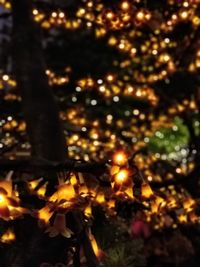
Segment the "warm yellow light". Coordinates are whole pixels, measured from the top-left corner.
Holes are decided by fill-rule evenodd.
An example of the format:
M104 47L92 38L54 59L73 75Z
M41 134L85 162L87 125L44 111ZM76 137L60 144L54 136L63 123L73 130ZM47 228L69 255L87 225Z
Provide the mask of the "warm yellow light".
M107 204L110 209L114 208L115 206L115 202L117 202L113 199L112 199L108 201Z
M54 18L56 18L57 17L57 13L56 12L52 12L51 16Z
M9 243L13 242L16 238L15 234L12 229L9 229L1 236L0 241L3 243Z
M110 173L112 176L118 173L120 169L120 167L118 166L112 166L110 170Z
M53 213L48 206L46 206L44 207L38 211L38 219L45 222L47 225L49 222L49 220L53 214Z
M38 15L38 13L39 13L37 9L33 9L33 15Z
M73 174L70 178L70 181L71 185L74 185L72 186L77 185L78 182L76 176Z
M145 14L141 11L140 11L136 14L136 18L141 21L144 20L145 16Z
M145 183L143 183L141 188L141 192L142 196L146 198L150 198L153 194L153 192L149 184Z
M44 197L46 193L46 191L47 183L44 184L44 185L37 190L37 195L40 197Z
M187 19L188 16L188 12L187 11L183 11L180 15L182 19Z
M3 205L5 205L6 201L6 199L4 195L2 194L0 194L0 206Z
M123 165L127 163L127 155L122 151L118 151L120 152L116 152L113 157L113 160L114 164L119 165Z
M106 18L111 19L114 17L114 13L110 11L108 13L107 11Z
M123 10L127 10L131 7L130 6L129 2L125 1L123 2L122 2L121 7Z
M2 76L3 81L8 81L9 80L9 76L6 74Z
M89 235L89 239L90 239L93 250L97 258L99 258L103 257L103 253L104 254L98 246L96 240L92 234L90 232Z
M112 82L114 80L114 76L110 74L106 77L107 81Z
M85 208L84 213L86 217L91 217L92 213L92 210L91 205L89 205Z
M60 12L59 15L60 18L64 18L65 16L64 12Z
M76 194L74 188L71 184L62 184L64 185L60 185L57 191L51 196L49 200L53 202L63 200L63 199L66 200L70 200L76 196Z
M128 170L124 169L120 170L115 176L115 182L121 184L127 181L129 174Z
M97 201L95 202L99 202L97 203L101 204L105 202L105 197L103 192L99 192L97 195L95 200Z
M183 206L186 211L191 211L195 204L195 201L191 198L188 197L188 198L183 201Z
M39 179L31 181L28 182L29 189L34 190L39 184L42 180L42 178Z

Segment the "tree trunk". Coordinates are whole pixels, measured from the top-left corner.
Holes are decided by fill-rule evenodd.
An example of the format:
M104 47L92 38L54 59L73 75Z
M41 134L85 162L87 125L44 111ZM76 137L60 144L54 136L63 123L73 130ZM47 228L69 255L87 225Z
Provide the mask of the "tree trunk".
M39 27L33 20L32 10L32 1L22 0L13 1L12 0L13 14L13 61L14 69L19 90L22 97L22 107L27 125L27 130L32 149L32 156L43 158L54 161L64 161L66 154L64 135L62 129L59 119L58 110L53 94L49 86L47 76L45 73L46 68L43 55L41 39Z
M22 108L27 126L27 131L32 149L32 155L37 158L43 158L51 161L64 162L66 155L66 148L64 136L59 118L59 112L45 73L45 63L42 48L41 37L39 27L33 20L32 7L32 0L12 0L13 16L13 64L18 86L22 100ZM55 238L49 238L39 229L32 220L24 218L23 225L19 223L16 225L19 238L17 240L19 246L15 246L13 250L9 251L11 262L7 265L15 267L38 267L44 261L54 264L58 262L66 263L66 248L68 243L66 239L61 237ZM98 260L95 256L86 231L84 231L82 239L82 244L87 260L87 267L95 267L99 266ZM71 219L74 219L77 225L80 224L83 228L84 222L79 220L79 217L73 212ZM28 226L32 224L32 228Z

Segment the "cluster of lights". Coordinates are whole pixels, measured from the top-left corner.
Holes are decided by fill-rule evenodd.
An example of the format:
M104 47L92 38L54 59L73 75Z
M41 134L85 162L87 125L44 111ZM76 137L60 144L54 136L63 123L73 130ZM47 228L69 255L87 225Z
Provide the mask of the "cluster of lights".
M39 11L39 10L35 8L33 11L34 19L36 22L40 23L41 27L45 29L49 29L53 27L61 27L67 29L72 29L74 30L80 28L81 24L81 22L79 19L75 18L73 19L67 18L66 14L62 11L53 11L48 17L43 11Z
M0 190L1 188L0 197L0 218L7 221L9 220L13 220L17 218L22 216L22 214L27 213L27 210L26 209L21 207L20 204L20 200L18 196L18 192L17 191L13 189L13 187L11 179L12 172L7 175L6 179L0 182Z
M194 111L194 112L199 110L198 109L197 102L193 99L183 99L185 100L181 100L183 101L174 106L169 107L168 111L167 111L169 115L176 115L182 113L187 110Z
M0 0L0 5L1 5L6 9L11 9L11 5L10 1L4 0Z
M172 185L167 188L161 188L159 192L155 193L144 179L139 175L140 182L138 179L138 171L136 167L131 165L129 155L125 152L121 150L113 154L112 159L109 165L109 174L107 174L107 179L110 183L108 190L104 190L99 182L94 180L92 184L80 173L71 173L67 179L63 177L59 177L59 184L56 191L50 196L46 196L47 183L41 183L41 179L29 181L27 183L29 189L29 193L35 195L39 198L44 200L46 204L40 209L31 214L37 217L39 222L40 227L44 227L51 238L60 235L70 239L74 233L67 226L65 214L74 208L78 208L82 210L85 216L87 222L92 216L92 207L98 205L103 206L110 216L117 215L115 209L118 200L139 201L147 208L143 211L147 221L156 229L167 227L171 227L175 228L180 223L193 223L200 222L200 218L196 215L195 210L198 203L186 192L183 189L177 193L176 189ZM6 179L0 183L1 194L0 195L0 217L6 220L13 220L25 213L30 212L20 206L20 201L17 190L13 190L13 185L11 179L11 173L9 173ZM15 241L15 235L12 229L8 229L0 238L2 243L9 243ZM171 224L166 226L165 217L172 213L176 213L176 220L171 218ZM101 254L96 243L95 239L91 234L92 243L97 255ZM137 177L137 182L135 185L135 174ZM138 181L140 185L138 189ZM52 222L51 218L54 218Z
M34 194L39 198L44 200L46 204L41 208L29 214L37 217L39 222L40 227L45 227L50 237L61 235L67 238L71 238L74 233L66 225L66 221L65 214L74 208L79 208L85 213L86 221L90 219L92 215L92 207L96 205L103 205L109 213L109 210L114 211L117 199L123 197L134 200L133 192L132 188L134 179L134 174L130 166L128 168L128 157L126 153L120 150L113 155L110 167L111 178L108 174L107 180L110 181L110 187L107 192L102 188L98 181L94 186L95 179L91 185L81 173L71 173L68 179L61 177L59 179L59 184L55 193L48 197L46 195L47 182L40 185L42 178L37 180L28 181L27 184L29 190L29 194ZM13 185L11 179L11 174L10 172L5 180L1 181L0 186L1 191L0 198L0 217L5 220L13 220L21 216L25 213L29 213L29 211L19 206L20 200L17 190L13 190ZM14 232L10 229L1 236L1 243L9 243L15 240ZM141 191L142 197L149 198L147 184L143 182ZM54 215L54 221L50 220ZM119 188L117 190L115 185Z
M101 1L97 3L93 1L82 2L82 7L78 8L73 19L67 19L66 13L61 10L53 11L47 20L47 14L35 8L33 12L35 20L41 23L42 27L51 28L54 26L61 26L74 29L79 28L81 24L85 23L90 28L94 26L96 30L97 37L108 34L108 44L114 46L122 52L128 53L129 57L125 60L118 63L119 67L125 69L129 70L133 64L138 66L133 73L133 79L141 83L153 83L159 80L166 79L168 75L177 70L178 63L173 54L179 45L178 41L172 40L168 37L178 24L187 22L192 24L194 31L200 26L200 18L198 14L198 2L194 1L181 1L183 2L171 1L168 2L169 8L165 15L161 14L159 10L149 12L146 8L140 9L141 4L136 1L124 1L108 9L104 5ZM199 54L197 47L197 50L188 66L189 71L196 71L199 67ZM144 33L141 29L144 22L149 28L149 33ZM116 29L120 30L118 36L112 31ZM5 6L7 1L2 0L1 4ZM140 27L129 27L133 23ZM121 30L127 28L126 32ZM141 36L143 41L141 42Z
M163 197L157 196L153 198L150 205L151 209L150 211L145 211L144 214L146 216L146 220L155 228L153 229L159 230L165 228L177 228L179 224L186 224L199 223L200 219L196 212L196 208L198 205L198 200L195 200L183 190L177 193L177 191L173 185L168 188L162 188L161 191L165 196Z
M85 89L94 89L96 90L106 98L110 98L113 97L113 102L118 102L120 98L119 97L118 95L125 96L130 96L136 99L143 100L150 102L152 105L156 105L158 103L159 99L156 95L153 89L143 86L139 86L135 87L123 80L117 79L115 75L111 74L109 74L103 79L99 79L95 80L90 77L88 78L84 78L78 81L77 82L78 87L79 91L80 92Z
M113 102L119 102L122 96L131 96L136 99L148 101L152 106L159 105L159 99L153 89L153 84L159 80L168 81L167 77L179 69L179 64L173 55L179 45L178 41L171 39L171 34L177 25L183 23L191 23L194 33L200 24L200 18L198 12L198 1L175 1L169 0L168 3L173 11L173 5L178 8L176 12L166 12L166 18L159 12L149 11L145 8L137 10L131 1L122 1L116 9L107 9L99 0L97 4L92 1L85 1L77 11L74 18L68 18L65 12L61 10L54 11L49 15L35 8L33 12L34 19L44 28L60 27L68 29L78 29L85 23L88 28L95 27L96 37L106 36L108 45L120 51L124 56L123 60L113 62L114 66L123 71L123 76L108 73L103 79L83 78L76 82L76 94L81 93L87 88L89 92L94 89L107 99L113 98ZM149 139L155 134L163 138L158 129L162 127L173 127L172 119L161 114L157 119L151 111L147 113L136 108L131 111L127 110L124 115L129 118L129 123L120 119L116 120L112 114L108 114L103 118L91 122L84 113L85 107L71 107L60 114L62 120L70 122L78 132L70 133L66 139L69 150L69 157L88 161L92 159L98 160L103 159L113 150L117 147L123 147L132 152L136 152L148 145ZM122 151L117 151L112 158L111 175L110 179L112 191L111 198L100 188L90 188L79 178L73 175L69 182L64 182L60 184L56 193L47 199L47 205L37 212L38 219L48 227L49 236L61 234L67 238L74 234L67 228L64 216L60 215L60 210L64 208L66 212L76 204L76 199L90 197L90 201L83 206L86 217L90 217L92 212L92 205L100 204L111 210L115 207L115 198L120 197L135 200L133 172L128 163L128 156ZM194 211L197 204L184 190L178 194L174 187L163 191L165 198L153 193L150 187L145 181L141 183L141 195L144 202L150 209L150 211L145 211L146 219L152 223L156 230L165 227L166 223L165 219L169 211L174 211L177 219L176 223L171 217L171 227L177 227L177 223L200 222L200 220ZM20 216L24 211L19 206L17 192L11 192L5 184L0 184L4 191L0 195L0 217L7 220L14 219L16 214ZM168 156L158 153L145 156L138 154L135 158L135 162L149 182L154 181L162 182L163 176L153 172L150 167L159 160L175 159L175 155ZM13 139L9 132L14 131L25 131L25 123L11 118L1 121L1 130L7 133L5 140L0 143L0 149L12 143ZM197 108L197 104L194 99L186 99L167 110L167 114L174 116L188 110L195 112ZM69 83L70 68L68 68L63 75L58 75L51 70L46 71L50 85L65 85ZM174 179L177 174L187 175L195 167L193 162L176 165L174 173L168 172L164 174L166 179ZM200 55L199 48L195 49L194 54L186 69L194 73L200 66ZM38 181L29 182L30 192L36 194L41 198L45 198L47 184L37 190ZM11 87L16 87L16 82L7 74L1 74L0 79L0 89ZM10 230L1 237L1 242L5 243L14 240L14 233ZM9 9L12 8L7 0L0 0L0 4ZM98 100L89 98L88 102L92 106L98 105ZM7 94L4 100L11 100L17 97L13 94ZM61 218L64 226L58 232L57 223ZM49 223L53 213L57 213L53 224ZM17 201L18 206L13 208L11 198ZM149 29L149 34L143 32L143 25ZM73 103L78 102L75 94L72 98ZM182 155L188 154L186 150L182 148ZM120 135L110 129L115 128ZM147 199L151 200L150 204L145 203ZM105 132L103 129L102 125L106 125ZM133 85L135 80L139 86ZM12 182L8 182L9 188ZM63 203L61 199L67 199Z
M56 73L51 70L47 69L46 71L46 75L48 76L49 83L51 86L55 85L59 86L68 84L69 82L69 74L71 71L71 69L69 68L65 68L64 72L66 72L62 75L56 75Z

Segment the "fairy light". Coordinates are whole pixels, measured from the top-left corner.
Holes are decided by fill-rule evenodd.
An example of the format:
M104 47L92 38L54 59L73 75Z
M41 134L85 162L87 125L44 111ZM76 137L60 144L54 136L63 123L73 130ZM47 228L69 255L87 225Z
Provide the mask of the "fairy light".
M114 164L120 165L124 165L127 161L127 155L122 151L118 151L120 152L116 152L113 157L113 160Z
M123 183L128 179L129 174L128 170L124 169L120 170L115 176L115 179L116 183L122 184Z
M106 114L93 125L87 118L84 105L79 102L78 94L87 93L91 91L98 92L106 103L114 102L117 107L123 96L131 97L135 100L141 100L147 102L153 108L159 104L159 98L154 91L154 83L161 80L170 83L169 76L180 69L176 61L175 53L178 41L165 36L172 36L173 31L182 21L192 23L192 31L198 27L200 23L196 1L185 1L180 4L175 1L171 1L168 15L158 13L158 18L145 7L133 9L129 1L124 1L109 10L101 3L97 4L92 1L85 1L70 19L64 11L57 9L48 14L36 7L33 10L34 19L44 28L48 30L54 27L61 27L72 30L84 27L89 31L92 26L97 37L107 36L109 46L120 51L127 60L116 60L113 64L117 69L117 73L108 74L97 79L90 77L82 77L76 84L76 90L71 98L73 107L65 110L61 115L62 120L67 121L76 129L81 129L78 133L69 133L66 142L69 148L69 154L71 158L83 159L89 161L103 159L118 147L130 147L132 153L148 145L152 135L159 132L160 127L173 127L173 131L178 132L177 126L173 126L170 117L189 111L196 112L198 106L195 100L181 101L166 111L168 118L163 118L162 114L156 118L152 112L146 112L138 108L126 112L130 119L128 123L124 120L116 119L114 114ZM167 156L160 153L153 154L145 156L137 155L134 160L149 181L162 181L163 177L167 179L173 179L175 174L186 174L194 168L194 163L185 162L184 167L180 165L174 169L174 173L167 173L166 177L152 172L150 167L160 159L166 160ZM62 86L70 83L70 72L56 73L52 70L46 70L50 86ZM195 201L185 201L186 196L183 192L180 199L168 199L166 206L167 209L178 207L181 203L186 213L194 209ZM17 130L24 132L25 128L24 124L12 118L1 122L1 130L10 132ZM81 193L81 188L73 188L79 186L75 179L71 179L71 185L68 185L69 196L60 191L59 195L54 195L55 201L63 197L69 200L76 198L78 189ZM4 73L0 78L0 89L17 87L11 73ZM196 72L200 67L200 57L199 52L195 51L187 67L187 71ZM130 175L127 169L118 169L113 175L116 183L124 184ZM113 163L121 167L128 163L126 154L116 151L112 159ZM143 184L141 190L142 195L145 199L154 197L149 185ZM160 199L156 198L152 209L157 212L162 210ZM96 198L96 202L106 206L105 195L100 193ZM7 136L1 143L1 148L13 142L11 136ZM92 108L99 104L99 100L90 98L88 104ZM5 96L5 100L19 99L11 93ZM142 28L144 24L154 34L143 33ZM189 216L184 215L179 216L180 221L185 222L189 220ZM118 129L124 138L119 137L112 128ZM9 8L10 4L6 1L0 1L3 6ZM4 203L5 196L0 194L0 203ZM178 148L183 155L187 154L186 150ZM161 133L156 135L161 139L166 139ZM75 102L79 104L81 111L75 106ZM174 152L168 156L174 159ZM91 212L90 205L85 211ZM45 192L43 187L41 190L43 197ZM88 196L88 189L83 192ZM49 219L43 219L47 224ZM162 224L157 224L158 230ZM135 86L133 81L140 85ZM98 28L101 27L101 35ZM142 124L138 127L138 121ZM106 123L106 131L103 130ZM145 127L146 121L149 126ZM141 38L143 43L139 43ZM130 191L130 196L134 193Z

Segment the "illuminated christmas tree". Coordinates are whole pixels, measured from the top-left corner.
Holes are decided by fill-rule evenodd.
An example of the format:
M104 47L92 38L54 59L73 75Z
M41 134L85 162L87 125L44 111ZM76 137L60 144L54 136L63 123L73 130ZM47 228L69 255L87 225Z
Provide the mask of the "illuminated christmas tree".
M198 210L200 163L199 118L200 84L199 76L200 60L200 4L198 0L178 1L173 0L163 1L138 0L122 1L12 1L0 0L1 57L0 84L1 94L0 141L2 180L0 184L0 216L3 222L1 240L3 244L13 242L6 250L6 255L19 254L19 266L35 266L46 261L52 264L59 262L68 266L95 266L99 265L97 258L104 261L105 266L113 266L112 260L119 259L115 266L122 266L121 259L130 253L135 253L127 245L133 235L148 238L151 231L163 232L167 229L176 229L185 225L197 225L200 221ZM93 230L97 235L95 226L100 218L103 209L103 220L112 225L108 229L116 228L124 247L109 248L108 260L98 246L90 228L94 220ZM22 243L27 249L27 258L20 256L20 249L16 250L15 246ZM23 239L30 235L28 224L32 224L33 230L29 242ZM124 261L124 266L131 265L134 259ZM189 255L194 252L188 247ZM35 259L32 264L31 259L35 254ZM123 249L124 254L117 253ZM25 233L21 234L24 226ZM102 243L101 237L97 239Z

